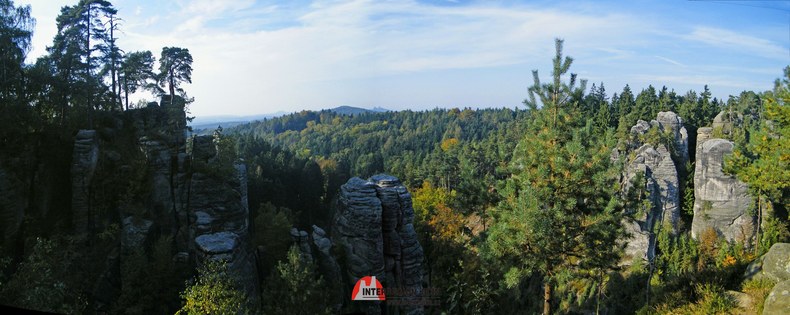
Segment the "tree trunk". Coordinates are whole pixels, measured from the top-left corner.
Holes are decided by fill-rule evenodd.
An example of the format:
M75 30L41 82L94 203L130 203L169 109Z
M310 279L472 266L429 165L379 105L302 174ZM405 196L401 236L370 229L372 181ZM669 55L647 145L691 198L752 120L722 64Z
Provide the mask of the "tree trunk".
M123 84L125 96L125 105L127 112L129 109L129 97L128 84L127 79L125 74L123 77Z
M548 280L544 280L544 301L543 314L546 315L550 315L551 313L551 286Z
M171 96L170 101L171 105L172 105L174 101L175 85L174 73L174 69L171 69L170 74L169 84L170 94Z
M760 249L761 251L760 232L762 224L762 207L761 192L758 192L758 220L756 229L755 254L756 252L759 256Z
M110 16L110 40L111 48L110 46L111 61L110 65L111 73L112 93L119 107L121 102L120 97L120 82L117 82L116 77L117 77L116 68L116 62L117 64L116 55L116 51L114 34L115 22L114 18ZM116 90L117 84L118 86Z

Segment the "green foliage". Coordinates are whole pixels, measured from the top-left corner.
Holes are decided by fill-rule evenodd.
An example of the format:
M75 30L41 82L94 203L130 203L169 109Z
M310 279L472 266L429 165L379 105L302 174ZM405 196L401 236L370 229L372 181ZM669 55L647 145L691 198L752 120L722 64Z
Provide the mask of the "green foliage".
M220 315L231 315L246 314L250 313L246 306L246 298L243 292L238 289L236 284L228 273L228 267L226 262L209 260L205 262L199 269L199 273L195 282L187 285L186 289L181 293L181 297L184 301L184 306L175 314L199 315L205 314Z
M785 221L775 217L768 217L763 221L762 234L759 241L759 245L757 253L761 255L768 252L768 251L774 243L784 242L790 239L790 232L788 231L788 227Z
M694 176L687 176L685 180L685 186L683 190L682 208L682 212L688 217L692 217L694 213L695 194L694 193ZM689 170L689 173L693 174L694 164L689 161L686 166L686 170Z
M723 288L714 285L706 284L695 286L695 292L698 297L695 303L687 304L674 308L664 305L660 305L655 308L655 312L659 314L687 314L691 315L714 314L739 314L736 310L737 306L737 302L731 297L724 292Z
M289 248L292 242L289 232L292 225L290 215L290 210L286 208L278 208L270 203L261 204L254 222L254 233L252 237L254 246L264 246L266 254L261 257L261 264L265 272L275 267L275 262L285 259Z
M754 307L755 314L762 314L763 309L765 300L775 285L775 283L770 279L766 277L762 277L757 279L753 279L746 281L742 284L742 291L749 295L753 303Z
M178 300L180 286L178 282L178 273L173 262L172 237L162 237L155 242L152 248L150 258L142 248L136 248L122 257L121 266L121 293L115 303L113 313L126 314L172 313L175 309L172 302Z
M71 264L73 257L65 250L58 248L59 244L53 241L40 238L37 238L29 255L20 264L17 271L13 274L4 287L1 295L3 304L29 309L49 312L68 313L83 313L87 306L87 300L78 289L75 282L69 281L71 277L67 276L75 266Z
M311 261L304 261L300 256L300 252L297 246L292 245L285 260L279 262L265 284L262 294L263 313L268 314L331 314L328 298L330 295L322 277L317 273L316 268Z
M33 28L35 21L31 16L31 9L29 5L25 6L16 6L12 0L2 0L0 3L0 103L7 105L18 102L23 98L24 90L24 74L23 65L26 53L31 49L31 39L33 32Z
M615 266L621 255L616 241L623 233L621 224L622 212L614 195L616 187L611 184L616 175L616 168L610 168L610 147L603 141L594 137L592 125L579 118L576 103L570 102L575 76L571 76L570 85L560 84L560 77L568 68L571 59L566 59L567 64L561 64L561 41L558 40L555 61L554 84L541 85L536 74L535 85L530 89L531 97L526 103L532 106L535 118L529 126L529 136L522 139L517 145L511 165L514 174L506 181L502 194L503 200L497 208L488 240L488 244L494 256L499 257L510 266L505 278L508 287L514 287L534 272L542 276L548 290L557 280L560 272L571 272L591 269L604 270ZM543 101L543 109L536 109L534 93Z
M446 289L445 294L447 298L445 310L449 313L454 314L480 314L491 311L495 307L494 303L497 292L493 289L497 286L489 269L482 263L478 256L467 260L466 264L463 259L458 261L459 271L452 274L452 279Z
M192 71L192 65L193 59L188 49L177 47L163 47L159 61L159 85L163 88L167 87L172 100L175 96L177 92L186 99L186 92L179 86L183 83L192 83L191 79Z
M154 61L154 57L150 51L138 51L125 54L120 66L120 81L121 91L124 95L126 111L129 109L129 95L141 90L157 91L157 87L153 82L156 76L153 71Z
M784 70L786 77L781 80L777 79L774 91L766 93L763 116L765 120L760 123L759 128L750 131L745 140L738 143L731 155L725 158L724 171L733 174L740 180L748 184L758 202L758 225L763 225L763 219L772 217L773 213L764 213L764 203L769 203L786 208L790 201L790 149L790 95L790 66ZM787 218L779 217L783 221L785 231L787 227ZM759 239L760 249L764 251L763 240Z

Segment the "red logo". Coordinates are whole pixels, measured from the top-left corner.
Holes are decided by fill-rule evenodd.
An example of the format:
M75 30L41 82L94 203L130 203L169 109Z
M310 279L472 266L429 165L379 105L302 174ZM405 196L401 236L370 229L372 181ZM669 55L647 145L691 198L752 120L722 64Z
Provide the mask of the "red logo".
M382 286L375 276L365 276L357 281L352 292L352 300L359 301L370 301L385 300L384 290Z

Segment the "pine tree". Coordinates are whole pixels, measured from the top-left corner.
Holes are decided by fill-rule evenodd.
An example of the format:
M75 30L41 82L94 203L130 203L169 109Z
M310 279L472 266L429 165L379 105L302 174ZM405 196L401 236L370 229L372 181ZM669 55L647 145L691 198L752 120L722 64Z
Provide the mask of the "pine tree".
M551 314L552 287L560 273L612 266L620 259L615 240L622 235L621 212L615 198L615 168L610 167L610 146L595 137L591 120L585 120L579 113L578 104L571 101L576 76L571 74L569 85L561 81L561 76L567 72L573 59L567 58L562 62L562 40L557 40L552 84L541 85L535 70L535 83L530 89L530 99L526 102L535 112L526 136L517 144L511 165L514 174L504 183L503 200L498 206L488 243L494 256L504 259L511 265L505 276L505 283L511 288L518 286L524 278L536 273L542 277L544 287L543 314ZM534 93L539 96L543 107L538 111Z
M763 210L766 203L781 203L788 205L790 197L790 67L786 67L785 72L785 79L777 81L774 91L766 93L764 112L764 120L759 128L750 132L747 143L738 145L730 156L725 159L724 171L735 174L737 178L748 184L753 193L757 198L758 215L757 250L766 251L773 244L764 244L760 238L760 233L765 214Z
M280 261L269 277L263 291L263 313L268 314L329 314L328 290L322 277L317 273L315 265L310 261L304 261L301 257L297 244L290 248L286 261Z

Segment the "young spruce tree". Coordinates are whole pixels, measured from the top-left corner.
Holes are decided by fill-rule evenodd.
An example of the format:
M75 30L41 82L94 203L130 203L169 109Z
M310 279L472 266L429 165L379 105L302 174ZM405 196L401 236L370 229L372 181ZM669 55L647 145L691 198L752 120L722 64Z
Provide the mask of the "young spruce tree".
M552 289L560 275L581 277L590 274L589 270L607 270L616 264L621 255L616 240L624 234L620 222L622 214L616 196L617 171L610 163L611 147L595 136L592 120L579 115L578 103L584 91L584 81L576 88L576 74L571 74L569 83L562 82L561 78L569 69L572 59L562 56L562 40L557 39L552 83L541 84L537 71L533 71L534 85L529 88L530 98L524 102L535 113L526 133L515 149L511 166L513 174L505 183L501 201L496 210L495 219L488 240L492 254L508 263L510 267L504 278L508 287L515 287L534 273L542 277L544 290L543 314L552 313ZM543 106L538 108L536 94Z

